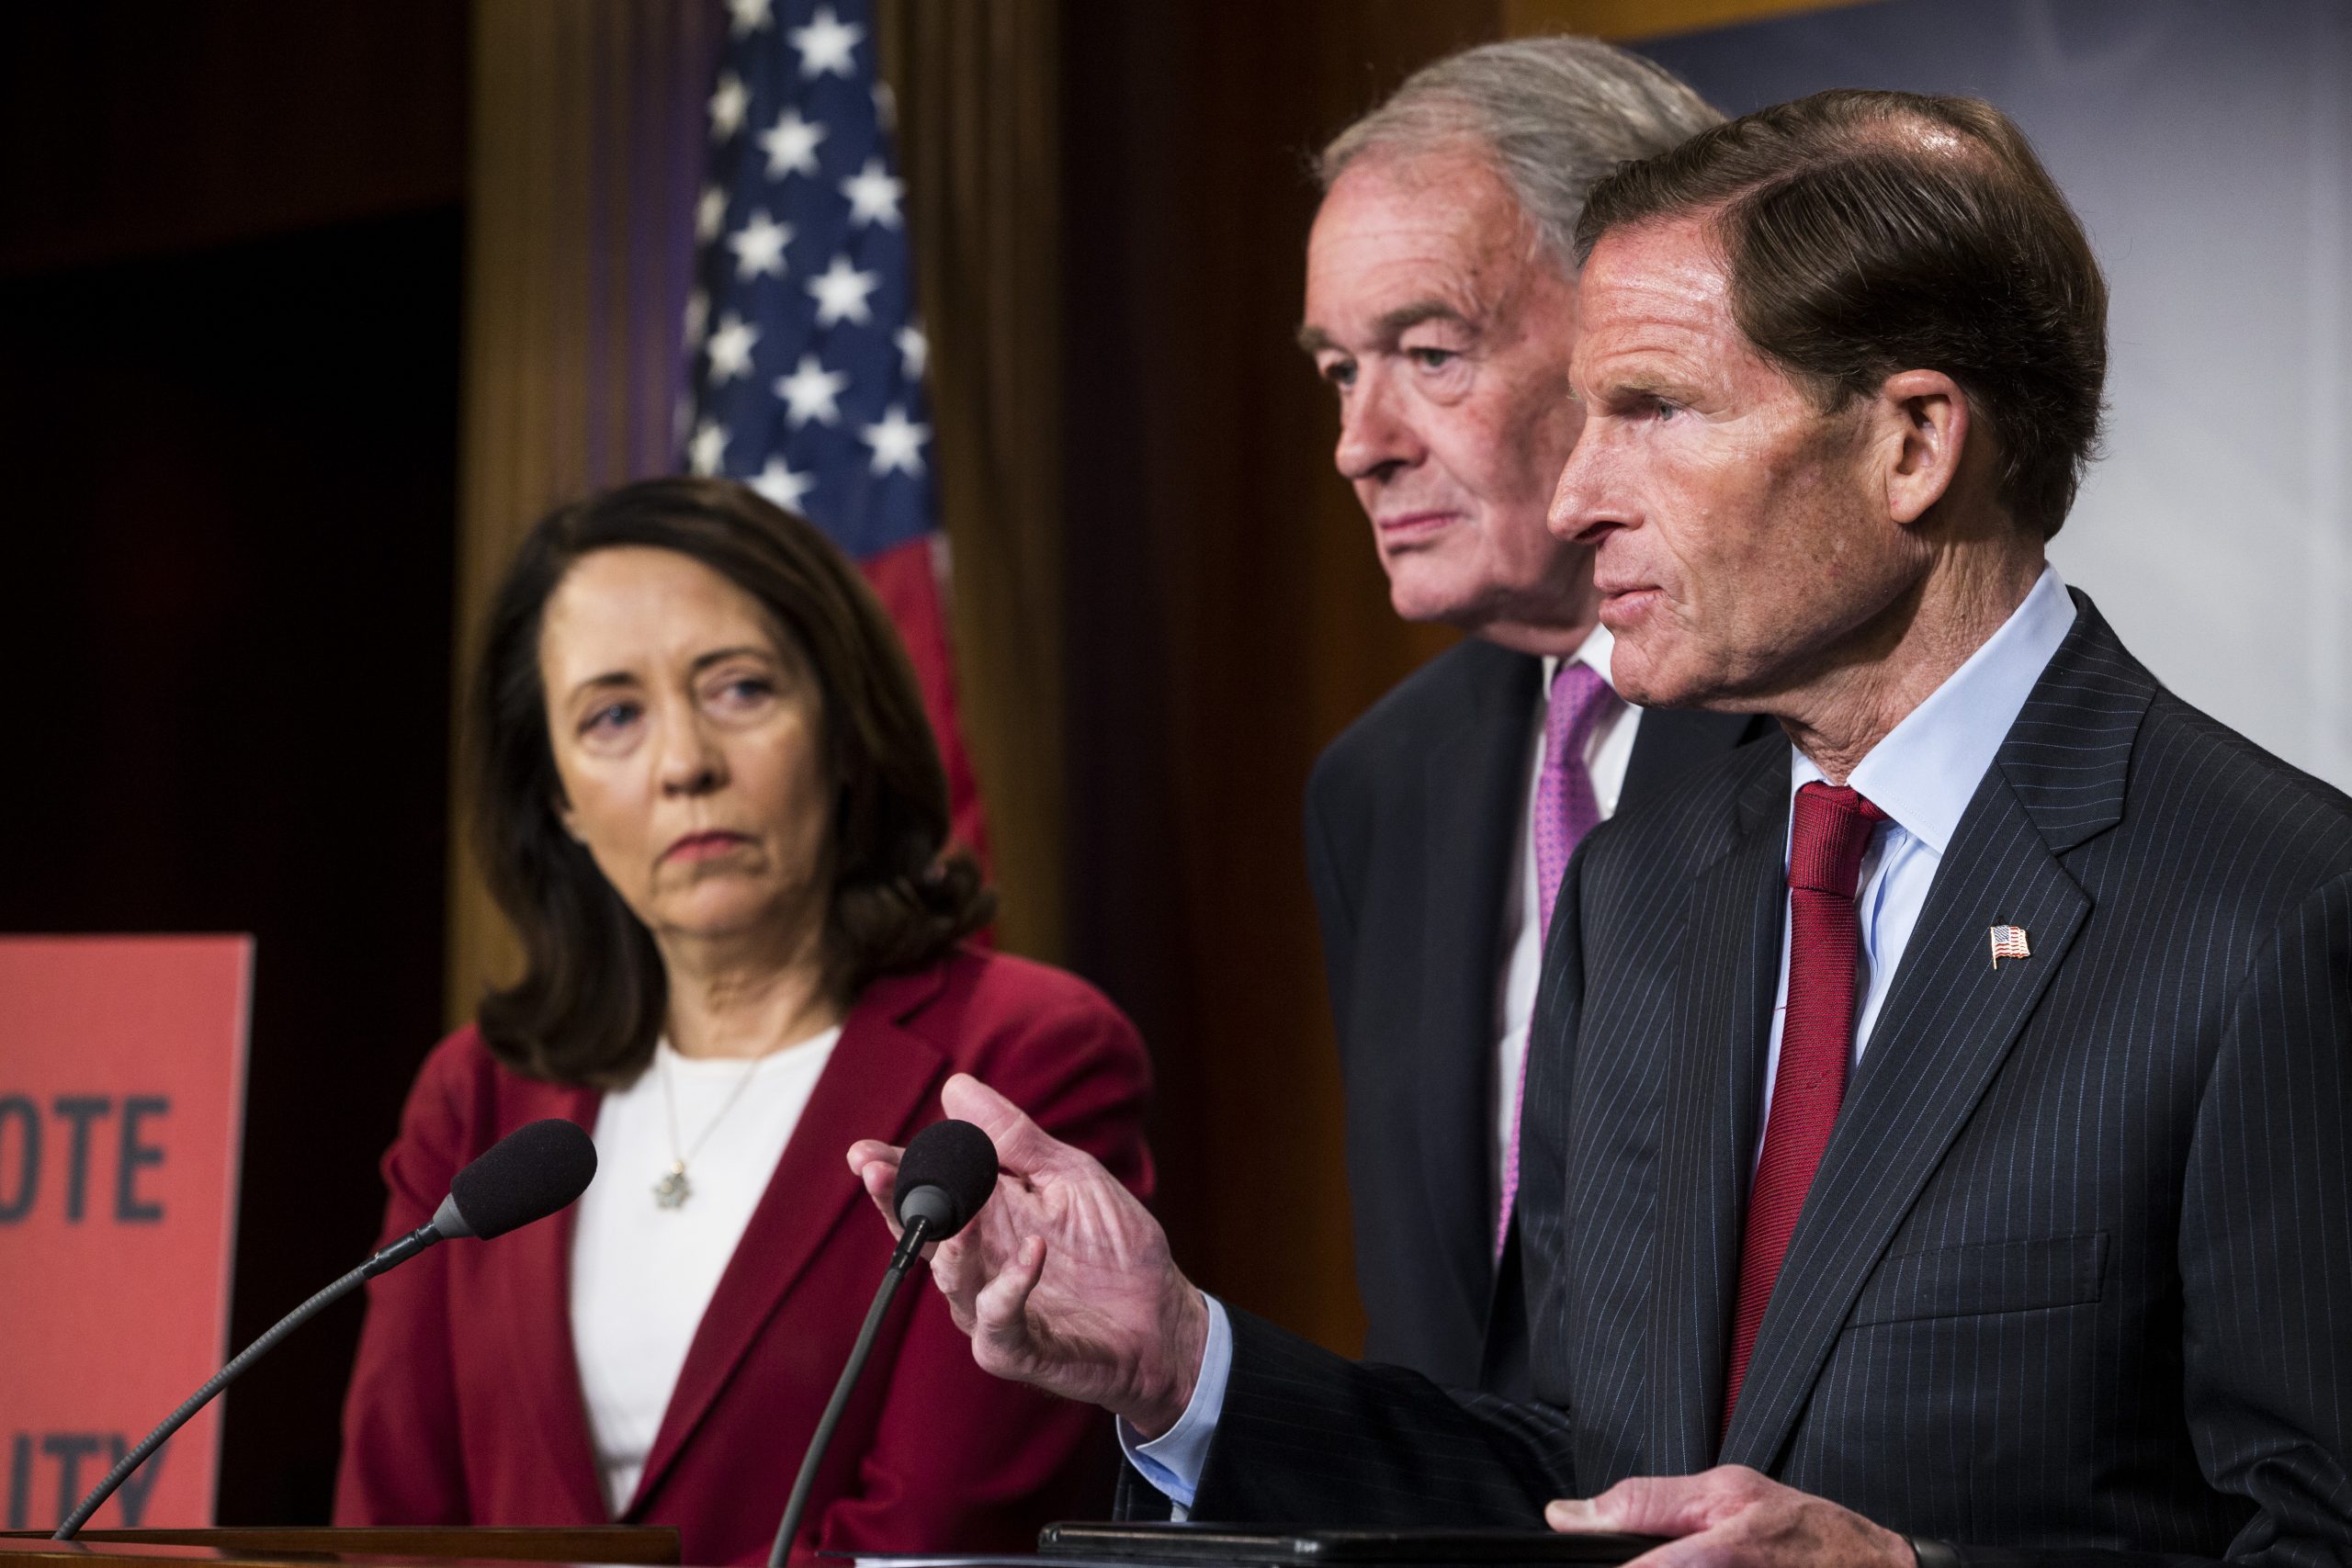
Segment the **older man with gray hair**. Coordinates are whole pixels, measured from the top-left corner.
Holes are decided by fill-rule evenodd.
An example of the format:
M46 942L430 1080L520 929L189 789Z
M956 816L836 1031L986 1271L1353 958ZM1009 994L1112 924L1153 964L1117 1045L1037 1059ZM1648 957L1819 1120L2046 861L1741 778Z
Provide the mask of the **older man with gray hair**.
M1721 118L1660 67L1589 38L1557 37L1492 43L1430 63L1328 144L1317 167L1325 196L1310 238L1303 344L1339 399L1337 462L1367 513L1397 615L1456 626L1469 636L1391 692L1323 754L1306 792L1306 834L1341 1053L1359 1283L1369 1317L1367 1354L1457 1386L1525 1392L1526 1338L1512 1227L1520 1086L1541 949L1562 866L1585 830L1751 736L1740 716L1640 711L1617 699L1610 680L1611 634L1598 623L1589 547L1546 533L1545 504L1583 423L1566 380L1579 324L1574 234L1588 186L1623 163L1665 151Z

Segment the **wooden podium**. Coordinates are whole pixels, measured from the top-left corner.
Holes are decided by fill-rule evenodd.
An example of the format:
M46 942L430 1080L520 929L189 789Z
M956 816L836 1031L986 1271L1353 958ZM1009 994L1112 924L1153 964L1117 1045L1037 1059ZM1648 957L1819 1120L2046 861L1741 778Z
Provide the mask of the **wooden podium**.
M627 1568L674 1568L680 1562L680 1541L673 1527L610 1527L559 1529L397 1527L348 1528L243 1528L85 1530L75 1541L55 1542L44 1532L0 1532L0 1568L32 1568L36 1564L110 1562L156 1568L174 1562L202 1564L207 1568L288 1568L289 1562L370 1564L424 1564L443 1568L458 1562L610 1564Z

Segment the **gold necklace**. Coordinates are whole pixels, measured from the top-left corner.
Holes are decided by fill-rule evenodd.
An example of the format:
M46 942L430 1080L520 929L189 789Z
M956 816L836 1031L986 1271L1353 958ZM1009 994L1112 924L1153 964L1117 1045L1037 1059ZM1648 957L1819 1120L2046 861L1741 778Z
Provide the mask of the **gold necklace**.
M699 1151L742 1095L765 1056L753 1057L721 1105L689 1148L680 1152L674 1100L666 1059L657 1046L656 1064L663 1097L670 1145L673 1156L670 1169L651 1188L657 1205L665 1210L678 1210L692 1195L693 1188L687 1175L688 1161Z

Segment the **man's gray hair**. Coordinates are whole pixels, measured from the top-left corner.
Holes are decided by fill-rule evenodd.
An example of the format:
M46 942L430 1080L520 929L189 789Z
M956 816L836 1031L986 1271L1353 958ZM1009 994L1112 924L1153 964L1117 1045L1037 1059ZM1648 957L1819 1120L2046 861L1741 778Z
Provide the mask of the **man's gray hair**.
M1409 157L1467 148L1489 159L1564 273L1577 272L1575 232L1589 187L1623 163L1659 154L1724 118L1687 85L1658 65L1599 40L1571 35L1510 39L1472 48L1434 62L1408 77L1385 102L1347 127L1324 148L1315 167L1326 193L1349 165L1369 155Z

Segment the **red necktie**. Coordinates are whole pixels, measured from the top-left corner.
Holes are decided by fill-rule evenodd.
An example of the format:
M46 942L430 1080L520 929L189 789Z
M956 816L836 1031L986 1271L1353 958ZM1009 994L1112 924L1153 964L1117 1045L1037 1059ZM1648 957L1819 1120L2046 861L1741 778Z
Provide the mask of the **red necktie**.
M1874 826L1887 816L1852 789L1816 781L1803 785L1795 795L1788 874L1791 930L1787 1001L1770 1116L1747 1211L1724 1415L1726 1430L1736 1404L1760 1325L1804 1200L1831 1133L1842 1100L1851 1046L1860 928L1855 898L1860 866Z

